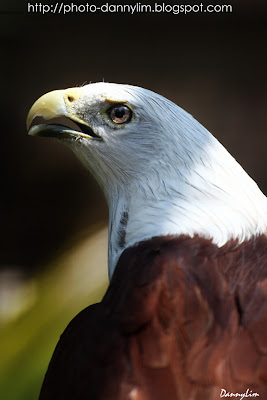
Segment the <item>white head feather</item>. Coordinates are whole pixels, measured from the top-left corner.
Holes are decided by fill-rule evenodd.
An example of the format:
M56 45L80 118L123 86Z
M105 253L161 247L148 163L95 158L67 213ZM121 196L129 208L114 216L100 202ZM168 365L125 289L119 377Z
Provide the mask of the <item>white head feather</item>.
M119 257L125 248L144 239L162 235L198 234L221 246L231 239L237 239L241 242L251 237L265 232L267 224L267 200L256 184L228 152L206 129L184 110L165 98L151 91L139 87L107 83L95 83L83 87L79 99L73 104L72 111L86 122L101 137L103 141L91 140L81 137L66 142L88 168L92 171L105 193L109 207L109 275L112 276ZM126 104L133 110L134 118L129 123L120 125L113 123L105 113L110 102Z

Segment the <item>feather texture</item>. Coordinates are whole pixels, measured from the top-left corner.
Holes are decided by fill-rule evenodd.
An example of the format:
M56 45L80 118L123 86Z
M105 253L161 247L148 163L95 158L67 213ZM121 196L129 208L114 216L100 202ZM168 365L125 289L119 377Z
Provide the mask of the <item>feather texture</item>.
M60 339L49 366L40 395L40 400L92 399L97 400L163 400L218 400L222 389L235 393L244 393L248 389L258 393L262 399L267 398L267 238L263 235L239 244L232 240L221 248L207 240L196 235L192 238L185 236L155 237L125 250L121 256L106 294L101 303L86 308L71 322Z

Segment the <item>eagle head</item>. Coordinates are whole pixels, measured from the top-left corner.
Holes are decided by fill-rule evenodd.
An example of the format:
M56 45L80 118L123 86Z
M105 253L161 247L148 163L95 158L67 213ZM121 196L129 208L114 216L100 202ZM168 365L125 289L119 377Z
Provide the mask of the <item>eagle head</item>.
M267 223L267 208L266 199L255 183L219 142L199 123L189 114L169 100L147 89L128 85L100 82L81 87L53 91L42 96L33 105L28 115L27 127L31 136L47 136L57 138L69 147L93 174L104 191L109 207L109 272L111 276L121 253L126 247L145 239L161 235L177 235L184 234L192 236L196 234L209 238L220 247L231 238L243 241L255 235L265 232ZM42 124L35 125L36 117L42 117ZM43 120L50 120L45 125Z

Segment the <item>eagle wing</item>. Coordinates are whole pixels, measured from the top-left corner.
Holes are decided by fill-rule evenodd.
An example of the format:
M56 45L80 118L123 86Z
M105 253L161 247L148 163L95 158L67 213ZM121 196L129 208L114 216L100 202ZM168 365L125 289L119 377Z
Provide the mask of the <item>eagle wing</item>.
M267 239L263 235L238 245L235 241L219 248L208 240L197 237L180 236L152 238L124 251L118 263L109 288L101 303L86 308L71 322L61 337L50 363L41 391L40 400L68 399L119 400L133 399L142 400L218 400L222 389L231 393L257 392L261 398L267 398Z

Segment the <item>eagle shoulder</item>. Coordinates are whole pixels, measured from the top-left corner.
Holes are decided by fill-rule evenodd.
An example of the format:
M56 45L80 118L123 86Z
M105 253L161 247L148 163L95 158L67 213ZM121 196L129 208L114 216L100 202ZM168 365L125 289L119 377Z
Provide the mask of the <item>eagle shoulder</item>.
M258 392L263 397L267 395L267 239L263 235L238 245L233 241L220 248L208 240L197 236L163 237L152 238L125 250L120 258L106 294L101 303L86 308L71 322L61 337L49 366L39 400L84 399L86 394L93 399L124 400L128 399L151 400L218 399L222 388L233 393L242 393L248 388Z

